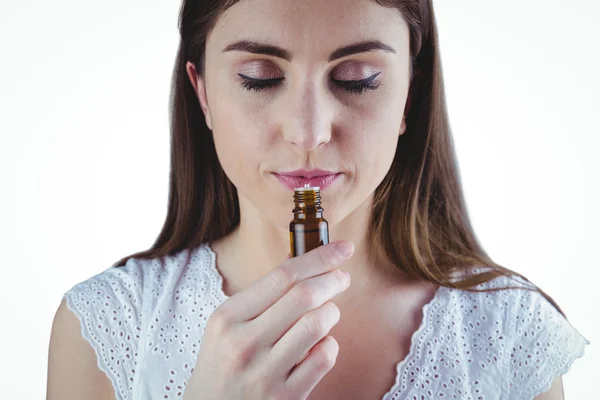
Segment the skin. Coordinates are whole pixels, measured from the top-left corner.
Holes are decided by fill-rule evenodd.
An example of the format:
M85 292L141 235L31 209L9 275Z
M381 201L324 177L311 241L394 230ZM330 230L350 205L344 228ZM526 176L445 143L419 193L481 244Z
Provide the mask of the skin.
M394 375L385 373L405 356L412 334L420 322L420 310L432 297L434 287L423 283L409 284L400 273L390 273L385 262L372 257L366 246L366 232L373 192L390 168L398 139L406 130L404 114L409 86L409 34L406 24L397 10L384 8L371 1L321 0L243 0L226 11L208 38L205 79L198 79L192 63L186 66L189 78L196 90L207 124L212 131L218 155L223 168L238 190L241 214L241 225L227 237L210 244L217 255L219 269L224 278L224 290L230 296L246 288L280 264L289 250L288 225L292 215L292 193L273 178L272 173L305 168L319 168L343 172L342 178L322 192L325 217L329 221L331 241L344 239L355 243L354 256L342 266L352 275L352 286L334 299L341 313L340 322L329 332L339 343L338 363L311 394L311 398L379 398L392 386ZM50 338L47 399L114 399L113 387L105 374L98 369L94 351L82 337L77 317L62 302L56 313ZM292 56L290 61L271 56L238 51L222 52L228 45L241 39L268 42L286 49ZM366 40L378 40L393 48L394 52L374 51L351 55L329 62L328 58L336 48ZM360 94L350 93L332 84L332 79L349 81L367 78L376 73L377 88ZM237 73L259 79L284 78L279 85L261 92L247 91L241 87L242 80ZM563 400L561 379L557 378L550 390L536 400ZM375 371L371 376L351 375L353 371Z
M242 222L236 231L211 245L219 257L219 267L225 278L225 287L229 294L242 290L277 266L289 251L288 226L292 216L292 191L282 186L272 173L307 168L319 168L344 173L340 179L322 192L325 216L330 224L330 240L346 239L355 243L356 253L344 267L354 278L356 292L377 281L382 261L370 260L365 237L374 191L390 169L399 137L406 129L403 112L406 105L409 86L409 33L407 25L397 10L384 8L371 1L250 1L240 1L225 12L208 38L206 50L206 73L204 79L197 78L193 65L188 63L187 68L190 80L196 89L207 124L212 131L219 159L226 173L238 190ZM291 61L272 56L239 51L222 52L228 45L242 39L269 43L286 49L291 55ZM337 48L366 40L380 40L396 51L369 51L328 62L329 55ZM348 81L365 79L377 73L377 89L358 94L348 92L332 84L332 79ZM249 91L241 87L243 80L238 74L260 79L285 78L279 85L261 92ZM243 269L235 269L235 265L244 265Z
M208 126L212 132L221 165L238 190L241 215L240 225L233 233L211 244L217 255L226 294L232 295L246 288L279 265L289 249L288 224L291 218L291 191L280 184L272 173L289 171L301 168L319 168L343 173L343 178L322 191L324 209L332 240L349 240L356 245L354 256L343 265L353 278L353 286L336 297L336 303L342 312L364 302L358 299L374 299L370 312L378 308L382 318L387 306L395 305L399 314L412 315L431 299L432 287L422 283L411 288L401 273L390 275L384 261L375 259L366 245L366 234L374 191L389 170L396 150L398 136L406 131L405 112L410 83L408 27L398 10L381 7L373 1L317 0L244 0L228 9L220 19L207 41L205 77L199 79L192 63L186 65L190 81L195 88ZM240 51L223 51L228 45L240 40L248 40L276 45L288 51L292 59L286 60L274 56ZM335 49L366 40L378 40L393 48L395 52L373 51L350 55L333 61L327 59ZM331 84L332 80L362 80L377 73L378 88L358 94L348 92ZM242 80L238 74L257 79L285 78L277 85L264 91L248 91L241 87ZM558 378L547 393L536 397L542 400L562 399L562 380ZM405 331L407 339L418 325L418 317ZM344 335L343 317L337 327L338 337ZM391 291L393 296L380 296Z

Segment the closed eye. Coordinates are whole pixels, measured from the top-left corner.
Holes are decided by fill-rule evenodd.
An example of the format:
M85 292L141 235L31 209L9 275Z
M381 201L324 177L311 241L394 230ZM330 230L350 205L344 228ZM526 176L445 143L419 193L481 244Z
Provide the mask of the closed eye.
M259 79L248 77L242 74L238 74L242 79L241 85L244 89L249 90L259 91L268 89L273 87L280 83L284 79L283 77L279 78L265 79Z
M381 73L379 72L365 79L359 80L354 80L346 81L336 80L332 79L332 82L337 86L352 93L356 93L360 94L367 90L374 90L378 88L381 82L373 82L376 77Z
M365 79L359 80L338 80L332 79L332 83L337 87L347 91L351 93L358 94L362 93L367 90L374 90L378 88L381 82L373 82L374 80L381 72L379 72ZM258 79L249 77L242 74L237 74L242 78L241 87L249 91L261 91L270 89L280 84L285 78Z

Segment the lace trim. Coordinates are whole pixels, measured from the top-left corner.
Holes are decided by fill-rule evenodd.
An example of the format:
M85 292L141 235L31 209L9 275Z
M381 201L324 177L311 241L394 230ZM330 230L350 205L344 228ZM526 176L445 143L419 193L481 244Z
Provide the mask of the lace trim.
M384 395L382 400L390 400L399 395L401 391L407 389L407 381L409 373L409 369L414 363L414 359L416 355L421 353L423 343L425 334L430 332L434 326L431 322L432 308L436 307L443 290L444 291L448 289L440 285L436 291L432 299L422 307L422 318L418 329L414 331L411 337L410 348L408 354L396 364L396 377L395 382L391 389Z
M546 392L550 389L552 384L555 379L569 372L573 363L584 355L585 351L585 346L591 344L587 339L579 340L576 353L575 351L572 358L561 368L557 370L554 374L548 374L547 377L541 385L534 387L529 387L526 393L524 399L533 398L538 395Z
M435 306L442 291L448 289L440 285L431 300L422 307L422 316L420 324L417 330L411 335L411 343L409 352L404 359L400 360L395 367L397 372L395 383L389 391L384 395L383 400L390 400L394 394L398 394L401 387L405 388L408 375L408 368L405 368L409 362L414 363L414 358L417 353L421 351L424 334L430 332L434 326L431 322L431 313L430 309ZM209 270L215 276L217 283L212 289L212 294L224 300L230 298L223 292L223 278L216 266L216 255L207 242L204 246L210 256ZM400 380L402 377L402 385Z
M86 312L77 308L74 303L72 292L66 292L63 297L66 301L67 306L78 318L82 337L87 341L94 351L97 362L97 366L109 379L112 385L116 400L128 400L129 398L125 390L117 384L116 379L113 379L114 373L109 366L99 348L93 340L91 333L94 329L90 324L90 320L87 316L83 318L80 317L85 316Z
M223 277L216 267L216 253L211 249L209 242L202 245L210 257L210 261L208 266L210 274L216 278L216 284L211 286L211 293L214 297L223 301L227 300L229 297L224 293L223 286Z
M411 336L410 347L407 355L396 363L396 373L395 382L381 400L416 399L432 399L441 396L456 399L485 399L492 393L504 392L503 388L508 389L509 397L516 400L519 394L510 392L511 367L507 367L507 359L511 354L510 342L521 335L516 333L514 324L517 320L526 329L530 329L531 321L523 320L528 314L518 308L518 304L530 304L530 301L516 295L515 289L497 292L473 293L440 286L430 301L422 307L422 316L419 326ZM573 362L584 355L585 345L590 342L580 336L572 340L561 362L555 364L555 369L538 378L537 384L518 387L526 392L517 399L529 399L550 389L553 379L569 371ZM211 275L212 287L209 291L211 297L224 301L230 298L223 291L223 277L216 267L216 254L206 242L203 246L208 264L205 271ZM501 287L515 285L511 278L500 278L478 285L478 289ZM454 314L462 319L462 325L455 325ZM498 379L490 382L488 374L494 374ZM481 273L482 269L474 268L469 273ZM460 340L454 337L463 336Z

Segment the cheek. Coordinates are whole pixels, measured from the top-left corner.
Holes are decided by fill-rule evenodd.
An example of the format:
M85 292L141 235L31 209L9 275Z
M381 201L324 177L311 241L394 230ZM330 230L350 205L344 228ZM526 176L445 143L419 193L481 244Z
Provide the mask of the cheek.
M378 161L385 169L384 176L392 162L395 154L400 134L402 119L400 118L388 118L382 117L381 122L379 125L379 129L373 132L377 139L372 142L377 146Z
M388 107L372 108L369 112L362 113L360 120L354 119L352 126L353 135L348 136L353 138L352 142L349 146L350 151L354 153L355 158L358 162L357 171L361 179L367 179L371 182L375 181L380 182L387 173L392 162L396 151L402 119L401 114Z
M374 190L383 180L390 168L397 148L398 135L383 135L379 134L374 138L365 138L362 150L358 155L357 176L361 186L365 188L369 192Z
M228 106L215 107L211 113L213 117L213 134L216 150L221 164L225 172L232 181L237 186L241 179L246 179L251 174L255 173L260 163L262 153L265 151L260 148L262 141L259 136L260 132L253 127L249 120L247 111L237 109L231 106L231 101Z

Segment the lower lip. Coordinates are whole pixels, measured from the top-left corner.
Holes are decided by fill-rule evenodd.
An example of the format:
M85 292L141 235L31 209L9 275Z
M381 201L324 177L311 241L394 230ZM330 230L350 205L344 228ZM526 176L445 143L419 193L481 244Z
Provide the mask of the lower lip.
M321 176L317 176L312 178L308 178L296 176L287 176L276 174L276 176L283 185L289 189L293 190L296 188L303 187L307 184L311 186L315 186L323 190L329 186L335 181L343 174L338 173L336 174L327 175Z

